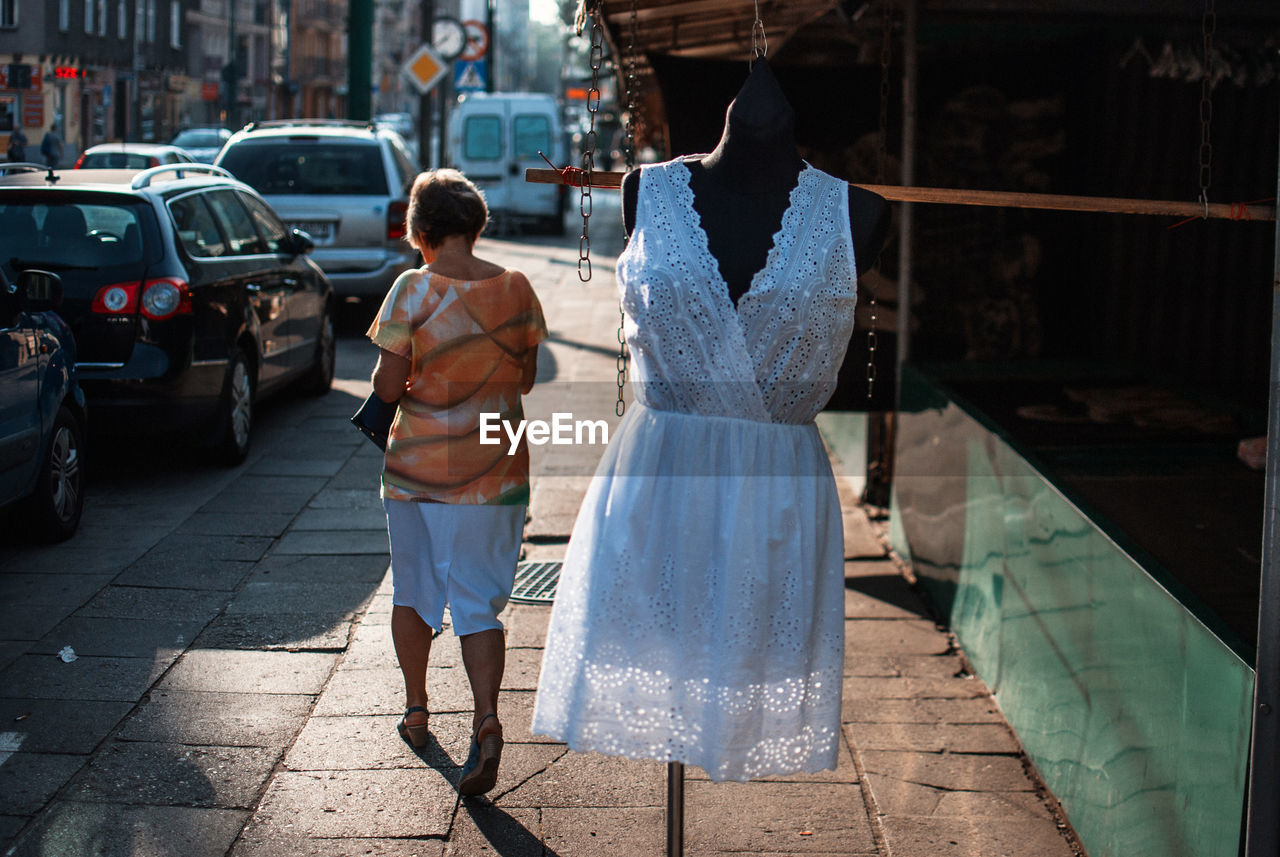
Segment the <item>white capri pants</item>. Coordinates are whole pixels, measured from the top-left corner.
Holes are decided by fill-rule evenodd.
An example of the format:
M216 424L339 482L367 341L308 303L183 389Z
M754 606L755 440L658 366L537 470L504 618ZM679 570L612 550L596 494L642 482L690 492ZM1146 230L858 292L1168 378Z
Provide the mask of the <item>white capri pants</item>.
M473 505L411 502L384 498L383 503L387 515L393 580L393 604L412 607L438 634L441 630L446 603L450 610L454 634L461 636L504 627L497 617L511 598L526 509L524 505Z

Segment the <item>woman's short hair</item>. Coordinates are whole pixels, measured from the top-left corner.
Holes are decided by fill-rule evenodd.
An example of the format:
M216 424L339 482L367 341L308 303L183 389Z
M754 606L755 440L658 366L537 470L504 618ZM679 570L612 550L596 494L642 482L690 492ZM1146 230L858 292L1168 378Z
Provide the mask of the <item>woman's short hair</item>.
M406 236L412 246L418 249L437 246L449 235L460 234L474 238L482 232L488 220L488 209L480 190L457 169L437 169L422 173L416 178L411 190L406 217Z

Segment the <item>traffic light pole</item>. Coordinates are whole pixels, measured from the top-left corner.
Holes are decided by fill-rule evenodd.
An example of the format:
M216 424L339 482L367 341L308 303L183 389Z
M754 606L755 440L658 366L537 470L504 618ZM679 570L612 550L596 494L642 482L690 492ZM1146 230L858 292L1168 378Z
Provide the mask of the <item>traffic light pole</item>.
M372 115L372 61L374 5L373 0L350 0L349 7L348 42L348 76L347 119L368 120Z
M418 149L420 166L424 169L430 169L432 156L431 135L433 120L433 112L431 108L431 92L420 95L418 118L419 145ZM421 11L420 36L423 44L432 44L435 18L435 0L422 0Z

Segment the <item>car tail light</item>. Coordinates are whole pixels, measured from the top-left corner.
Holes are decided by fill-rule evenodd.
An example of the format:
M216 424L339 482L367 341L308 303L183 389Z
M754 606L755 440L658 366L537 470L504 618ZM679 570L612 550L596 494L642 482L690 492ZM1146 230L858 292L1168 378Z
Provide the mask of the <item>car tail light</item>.
M392 201L388 207L387 218L386 239L390 241L403 239L407 233L405 218L407 214L408 203L402 200Z
M152 167L160 166L160 162L158 158L154 157L150 157L148 160L149 166Z
M92 313L108 315L127 315L140 312L149 319L160 321L178 314L188 314L192 312L189 287L187 283L175 278L160 278L141 282L120 283L101 287L95 296L91 308Z
M152 320L162 320L177 314L190 314L192 310L189 288L187 282L174 278L164 278L146 281L143 286L142 299L142 313Z
M73 169L78 169L82 168L82 165L86 155L82 153L78 158L75 163Z

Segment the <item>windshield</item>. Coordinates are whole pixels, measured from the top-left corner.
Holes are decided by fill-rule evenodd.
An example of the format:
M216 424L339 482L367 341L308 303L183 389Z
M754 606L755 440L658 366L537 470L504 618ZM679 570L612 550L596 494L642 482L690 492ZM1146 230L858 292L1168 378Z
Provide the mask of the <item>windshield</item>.
M180 132L171 140L173 145L185 148L219 148L230 135L226 132L221 132L215 129L191 129Z
M315 195L388 195L388 186L380 150L376 143L340 143L286 140L261 143L245 142L225 149L218 164L264 195L300 194Z
M84 169L143 169L160 164L158 160L152 156L133 152L106 151L85 154L79 166Z
M39 267L55 269L84 268L100 268L139 263L144 259L140 213L145 206L129 204L61 202L57 203L11 201L0 205L0 264L11 278L16 268Z

